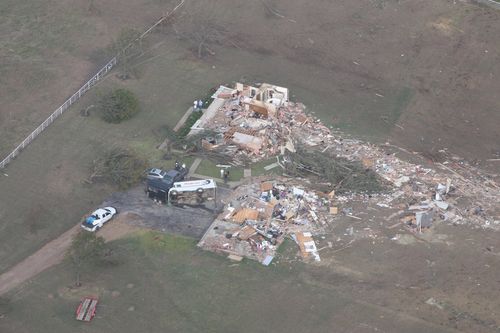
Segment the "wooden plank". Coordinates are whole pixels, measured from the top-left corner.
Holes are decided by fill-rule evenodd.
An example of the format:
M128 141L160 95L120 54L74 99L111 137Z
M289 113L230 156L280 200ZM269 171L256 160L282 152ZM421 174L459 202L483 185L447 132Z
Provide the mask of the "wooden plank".
M313 241L313 238L307 234L309 233L305 234L302 232L295 234L300 250L301 254L303 258L308 258L310 253L306 252L306 248L305 243Z
M239 210L233 215L232 220L238 223L242 223L246 221L247 219L252 220L257 220L259 213L257 210L249 208L244 208Z
M242 240L246 240L248 239L257 233L255 229L253 227L249 226L245 226L239 231L238 238Z
M243 257L238 255L233 254L229 254L227 258L233 261L240 262L243 260Z
M262 182L260 185L260 189L262 192L266 192L272 190L273 186L273 182Z
M232 127L231 128L227 130L224 134L224 140L229 140L233 137L236 132L252 136L257 136L257 130Z
M264 166L264 170L268 171L279 166L280 165L276 162L271 164L270 164L266 166Z

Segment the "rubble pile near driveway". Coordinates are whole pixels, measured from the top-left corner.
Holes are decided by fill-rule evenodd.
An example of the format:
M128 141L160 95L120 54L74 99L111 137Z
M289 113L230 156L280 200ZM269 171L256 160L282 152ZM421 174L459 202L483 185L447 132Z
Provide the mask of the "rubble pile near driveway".
M326 228L338 213L338 209L335 205L335 193L324 193L311 190L307 181L300 179L294 179L283 177L269 179L261 178L255 179L252 183L240 186L227 201L223 211L217 218L199 243L200 247L212 251L253 259L268 265L276 254L276 250L286 237L292 238L298 245L302 258L307 261L311 260L320 261L320 257L314 241L313 236L325 233Z

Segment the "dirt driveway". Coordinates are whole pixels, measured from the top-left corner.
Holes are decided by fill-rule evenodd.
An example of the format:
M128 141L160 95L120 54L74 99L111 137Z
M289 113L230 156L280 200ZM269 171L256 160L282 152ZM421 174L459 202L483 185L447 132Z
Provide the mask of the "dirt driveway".
M66 251L70 245L72 239L80 229L79 224L73 227L52 241L48 243L36 252L0 276L0 295L2 295L26 281L34 277L46 269L58 264L63 260ZM132 214L124 213L115 218L111 223L105 226L99 231L99 235L110 241L123 237L139 229L128 223L128 221L138 218Z
M131 190L124 192L117 192L110 196L102 205L115 207L120 213L125 212L131 214L135 214L138 218L129 220L128 223L139 227L143 227L164 232L168 232L198 239L200 239L213 221L215 217L212 202L208 203L204 206L193 207L187 206L182 207L161 205L156 203L145 195L142 185ZM219 187L217 190L218 201L228 196L229 190Z
M178 207L159 205L146 197L141 186L128 191L115 193L104 202L102 206L115 206L119 212L118 216L100 230L99 235L110 241L124 237L138 230L145 228L174 233L199 239L213 221L214 216L213 211L207 207ZM0 295L4 294L40 273L46 269L58 264L63 260L65 252L70 245L73 237L80 230L79 223L50 242L46 244L36 252L0 276ZM228 194L228 190L219 189L221 199Z

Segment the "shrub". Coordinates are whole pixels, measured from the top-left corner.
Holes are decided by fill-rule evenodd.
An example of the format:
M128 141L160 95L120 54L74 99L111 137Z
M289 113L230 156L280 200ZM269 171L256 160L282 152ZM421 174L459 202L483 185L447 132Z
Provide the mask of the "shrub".
M132 92L125 89L116 89L104 95L99 102L99 106L101 118L107 122L112 123L120 123L121 121L129 119L135 115L139 110L139 103L137 99Z
M193 111L189 116L184 124L179 130L177 133L177 135L179 139L183 139L188 135L191 130L191 127L195 124L198 119L200 119L203 114L204 113L197 111Z

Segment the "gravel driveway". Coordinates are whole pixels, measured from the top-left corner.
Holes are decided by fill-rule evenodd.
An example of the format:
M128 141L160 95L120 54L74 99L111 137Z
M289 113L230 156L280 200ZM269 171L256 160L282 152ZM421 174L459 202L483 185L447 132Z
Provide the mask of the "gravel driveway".
M144 192L143 187L141 186L125 192L117 192L110 196L103 204L103 206L113 206L118 210L119 214L124 213L132 213L138 215L140 219L127 222L132 223L145 227L164 232L169 232L200 239L211 224L216 216L212 202L208 202L202 206L183 206L161 205L148 198ZM230 190L223 188L217 188L217 200L221 209L220 199L223 199L229 195Z

